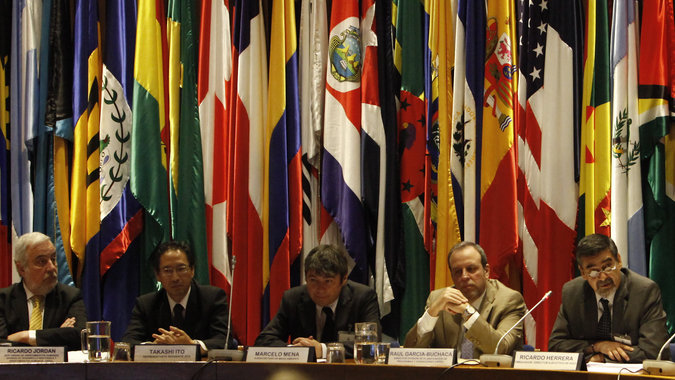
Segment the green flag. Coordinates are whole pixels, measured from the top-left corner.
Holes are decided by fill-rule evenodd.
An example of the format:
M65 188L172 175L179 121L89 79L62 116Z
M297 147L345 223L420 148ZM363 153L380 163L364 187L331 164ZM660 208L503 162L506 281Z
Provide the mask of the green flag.
M141 293L151 291L155 286L154 276L148 260L156 247L163 241L167 241L170 236L169 205L167 194L167 178L165 145L161 138L162 130L166 127L164 71L162 31L166 21L160 15L164 14L162 1L145 1L139 3L135 54L131 151L130 185L133 195L144 208L144 227L142 237L142 258Z
M189 242L196 258L195 275L199 283L209 284L204 190L201 140L197 91L197 53L196 40L193 22L193 1L177 0L170 0L168 7L168 20L167 25L169 40L169 108L171 132L171 150L170 171L172 196L173 228L174 239Z

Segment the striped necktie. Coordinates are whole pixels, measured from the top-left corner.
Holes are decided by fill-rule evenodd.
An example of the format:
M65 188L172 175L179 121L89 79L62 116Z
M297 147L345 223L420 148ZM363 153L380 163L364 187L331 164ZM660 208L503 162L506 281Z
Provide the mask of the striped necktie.
M460 348L461 350L460 354L460 358L465 359L471 359L473 358L474 350L474 346L472 342L466 337L466 330L467 329L463 328L464 332L463 337Z
M35 296L31 297L32 305L33 303L33 308L29 324L29 330L38 330L42 329L43 311L43 296L39 296L35 295Z

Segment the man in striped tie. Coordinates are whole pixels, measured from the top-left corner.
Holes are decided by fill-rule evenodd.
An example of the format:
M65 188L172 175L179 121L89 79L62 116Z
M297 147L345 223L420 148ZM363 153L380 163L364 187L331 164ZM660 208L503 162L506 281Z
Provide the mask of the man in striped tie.
M624 267L616 245L611 238L600 234L593 234L582 238L575 249L576 259L581 276L566 283L562 290L562 303L550 337L548 347L550 351L583 352L586 361L603 362L607 361L640 363L646 359L654 359L667 338L666 315L663 307L660 289L655 282ZM671 357L666 349L663 357Z
M490 269L485 251L478 243L463 241L452 247L447 258L450 272L454 285L432 291L428 297L425 312L407 334L404 345L410 348L454 348L458 350L458 357L462 359L476 359L481 355L494 353L509 354L523 346L523 329L521 324L515 325L526 312L526 306L521 294L495 279L489 279ZM502 337L501 344L496 347Z
M0 290L0 340L11 342L18 345L49 346L67 346L69 350L80 350L80 330L84 328L87 320L85 306L79 289L68 285L57 283L56 250L49 237L39 232L32 232L21 236L17 241L14 248L15 267L22 281Z

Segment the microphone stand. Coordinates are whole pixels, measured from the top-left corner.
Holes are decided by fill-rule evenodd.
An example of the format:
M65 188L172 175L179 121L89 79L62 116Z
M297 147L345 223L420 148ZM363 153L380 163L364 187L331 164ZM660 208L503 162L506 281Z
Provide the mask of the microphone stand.
M231 282L228 309L228 331L225 342L225 349L213 349L208 351L208 360L225 361L243 361L244 352L237 349L228 349L229 339L230 333L232 328L231 325L232 300L233 296L234 278L236 263L236 256L233 256L232 259Z
M553 291L549 290L535 306L531 309L526 312L507 332L502 335L497 344L495 348L494 354L485 354L481 355L479 359L481 364L488 367L504 367L508 368L512 367L512 362L513 360L511 355L503 354L498 354L498 348L503 339L531 313L535 309L545 300L549 298Z
M650 360L648 359L643 361L643 369L651 375L675 376L675 363L671 361L667 360L662 360L660 359L663 352L670 342L675 338L675 333L663 344L655 360Z

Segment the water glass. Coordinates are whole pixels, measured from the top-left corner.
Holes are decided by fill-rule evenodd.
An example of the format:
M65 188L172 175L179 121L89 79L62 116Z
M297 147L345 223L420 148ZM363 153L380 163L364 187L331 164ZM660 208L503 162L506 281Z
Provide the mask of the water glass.
M128 343L122 342L116 342L114 346L113 356L112 360L115 361L131 361L130 354L130 346Z
M374 342L362 342L358 343L355 343L355 352L354 359L357 364L373 364L377 362L377 355L378 343Z
M105 362L110 361L111 343L111 339L110 335L111 329L111 321L90 321L86 323L86 328L81 331L81 340L82 352L88 355L88 362Z
M326 363L345 363L345 349L343 343L327 343L326 346L327 353L326 354Z
M377 344L377 364L386 364L388 363L388 359L390 347L390 343L381 342Z

